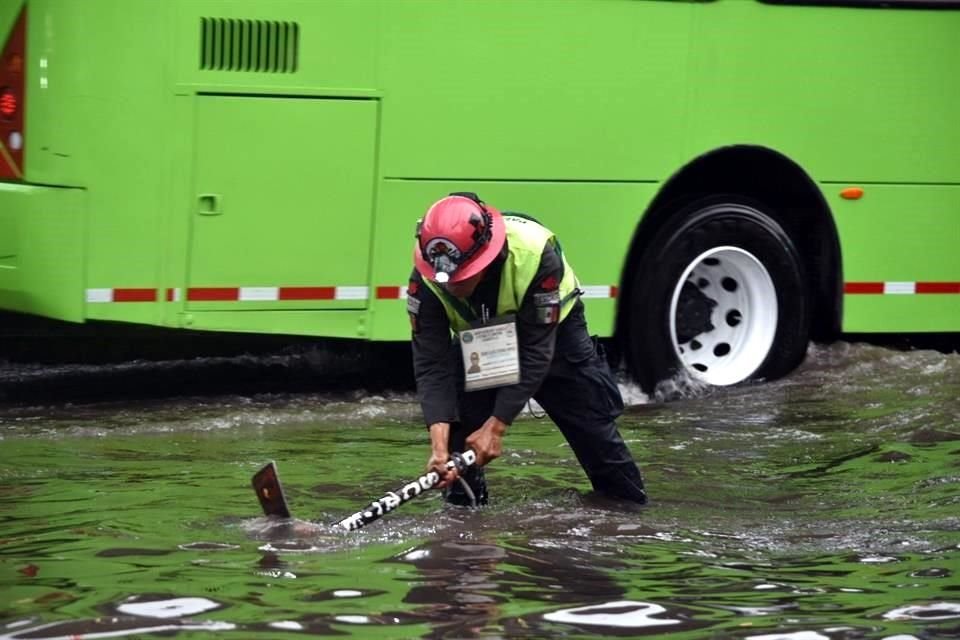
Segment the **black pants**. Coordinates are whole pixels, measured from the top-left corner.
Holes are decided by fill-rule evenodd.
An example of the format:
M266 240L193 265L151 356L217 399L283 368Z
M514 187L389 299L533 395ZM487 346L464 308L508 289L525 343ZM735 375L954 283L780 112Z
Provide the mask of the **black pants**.
M534 398L563 433L595 490L613 497L644 503L647 499L640 473L614 422L623 412L623 401L603 351L596 339L589 336L582 313L572 313L559 327L554 358L547 376ZM468 435L480 427L492 414L496 389L464 392L461 380L459 398L460 422L451 424L450 451L462 451ZM487 502L487 493L483 468L473 468L465 475L479 505ZM447 492L447 501L458 504L470 504L469 498L461 486L455 484Z

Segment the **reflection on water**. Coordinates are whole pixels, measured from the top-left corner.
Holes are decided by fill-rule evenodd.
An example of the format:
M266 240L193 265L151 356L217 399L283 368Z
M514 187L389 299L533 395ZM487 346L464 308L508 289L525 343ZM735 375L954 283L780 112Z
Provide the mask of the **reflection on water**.
M246 397L194 398L2 409L0 427L0 638L155 637L177 633L199 637L355 636L385 638L677 637L786 638L949 638L960 634L960 356L842 344L813 348L805 367L785 381L710 392L701 390L668 405L649 402L635 390L621 429L644 470L653 501L646 509L613 503L587 492L589 485L555 427L530 415L510 429L503 457L490 468L491 506L474 511L445 507L432 491L358 533L338 530L328 525L423 470L428 446L413 396L407 393L276 394ZM268 459L277 460L296 520L273 522L259 516L249 477Z

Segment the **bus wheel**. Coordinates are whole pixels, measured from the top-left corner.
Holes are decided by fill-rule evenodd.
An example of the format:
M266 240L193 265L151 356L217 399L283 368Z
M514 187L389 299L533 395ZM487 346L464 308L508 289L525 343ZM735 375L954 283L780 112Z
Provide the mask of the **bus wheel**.
M627 328L628 364L644 391L654 393L659 382L673 378L681 371L708 385L726 386L752 379L773 379L789 373L804 359L810 326L809 305L802 262L793 241L763 205L736 197L701 199L678 211L656 234L633 277L630 294L630 320Z

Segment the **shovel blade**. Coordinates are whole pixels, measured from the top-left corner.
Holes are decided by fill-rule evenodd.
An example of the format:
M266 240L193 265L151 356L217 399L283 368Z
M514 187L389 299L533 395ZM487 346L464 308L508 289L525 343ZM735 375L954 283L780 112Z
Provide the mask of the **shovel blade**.
M269 517L290 518L291 514L279 478L275 462L271 460L252 477L252 485L264 514Z

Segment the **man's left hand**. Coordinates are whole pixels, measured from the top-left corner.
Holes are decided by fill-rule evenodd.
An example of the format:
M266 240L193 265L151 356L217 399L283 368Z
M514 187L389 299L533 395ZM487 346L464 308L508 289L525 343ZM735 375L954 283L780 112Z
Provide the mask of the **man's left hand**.
M466 440L466 446L471 449L477 454L477 466L483 466L500 456L502 452L502 437L507 428L507 424L492 415L480 428L472 433Z

